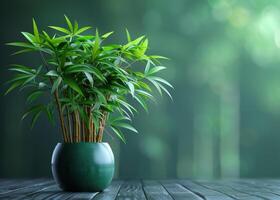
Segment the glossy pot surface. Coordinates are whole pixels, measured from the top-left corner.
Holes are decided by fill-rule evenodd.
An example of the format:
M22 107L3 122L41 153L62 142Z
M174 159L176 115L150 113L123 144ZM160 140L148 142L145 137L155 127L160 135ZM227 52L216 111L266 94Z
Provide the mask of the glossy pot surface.
M89 192L96 192L104 190L111 182L114 174L114 156L109 144L105 143L83 143L58 143L55 148L53 152L51 164L52 166L52 173L55 180L61 189L66 191Z

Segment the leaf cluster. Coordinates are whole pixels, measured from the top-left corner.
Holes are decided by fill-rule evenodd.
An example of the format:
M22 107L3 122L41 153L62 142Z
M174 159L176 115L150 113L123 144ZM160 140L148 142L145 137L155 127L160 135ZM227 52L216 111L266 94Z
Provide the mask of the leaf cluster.
M165 57L156 55L148 55L147 52L149 45L148 39L144 36L132 39L127 29L126 34L127 42L124 44L105 44L106 40L114 33L110 32L104 34L100 34L97 28L94 32L90 26L80 27L76 21L71 22L67 16L65 17L67 27L49 26L51 30L52 34L44 30L39 30L34 18L33 21L33 33L21 32L26 41L8 43L8 45L20 48L14 55L37 51L42 59L42 63L37 66L12 65L10 70L14 72L15 76L7 82L11 85L6 92L6 94L17 88L20 89L28 89L29 93L27 100L31 105L23 117L23 118L32 113L32 127L41 113L46 113L49 119L53 122L53 113L56 108L59 112L61 125L63 133L63 138L65 142L82 141L76 138L75 134L80 131L81 133L80 138L84 137L84 141L102 141L102 136L105 126L113 131L121 140L125 142L124 136L122 132L122 128L137 132L135 128L130 125L131 117L138 110L128 102L128 95L146 110L148 110L147 103L149 99L154 100L153 91L155 88L160 94L165 93L171 97L166 87L173 87L170 83L157 75L161 71L166 68L159 63L159 59L166 59ZM38 99L46 94L51 97L47 104L38 103ZM89 138L92 132L94 138ZM95 34L85 34L90 32Z

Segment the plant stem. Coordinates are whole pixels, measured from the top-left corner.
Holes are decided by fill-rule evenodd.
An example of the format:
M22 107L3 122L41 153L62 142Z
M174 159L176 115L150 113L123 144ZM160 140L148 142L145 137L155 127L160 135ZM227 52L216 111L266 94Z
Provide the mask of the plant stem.
M89 106L87 109L87 112L89 116L89 142L95 142L95 132L94 128L93 117L91 112L91 108Z
M78 111L77 116L78 130L78 142L81 142L81 129L80 116Z
M82 126L82 130L81 135L82 133L82 141L85 141L86 140L85 135L85 122L81 120Z
M73 141L72 140L72 132L71 121L70 117L71 118L68 107L66 107L67 117L68 126L69 132L68 131L69 135L69 140L72 144Z
M65 127L63 115L62 110L61 104L59 100L58 91L57 89L54 93L55 99L57 106L57 110L58 108L60 122L63 134L63 137L65 142L68 142L67 135Z
M93 136L93 142L96 142L96 132L95 127L93 122L93 118L91 122L92 128L91 127L92 131L92 136L93 134L92 138Z
M105 124L107 115L108 114L104 112L103 115L102 119L100 120L100 124L98 133L98 137L97 141L100 142L102 142L104 129L105 128Z
M88 117L87 125L85 120L85 141L87 141L88 142L90 138L89 136L90 132L90 123L89 119L90 121L89 117L90 119L89 115L88 108L89 107L85 106L85 112Z
M73 133L72 136L72 141L75 142L75 137L76 131L75 127L76 129L75 124L75 117L74 112L71 113L72 125L72 129Z
M77 111L74 111L75 121L74 119L75 129L75 142L78 142L79 136L79 129L78 118Z
M65 128L64 119L63 117L61 105L59 101L58 90L56 90L54 94L55 99L57 107L59 114L60 123L63 135L63 140L66 142L68 142ZM45 58L41 51L39 51L40 54L42 59L45 64L46 65L44 65L47 71L49 71L48 63ZM51 85L53 85L53 81L51 77L49 77L49 78Z

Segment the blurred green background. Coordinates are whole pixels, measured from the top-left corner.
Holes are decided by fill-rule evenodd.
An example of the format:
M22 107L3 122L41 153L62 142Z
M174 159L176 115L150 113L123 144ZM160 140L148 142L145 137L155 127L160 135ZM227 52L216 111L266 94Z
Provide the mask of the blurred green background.
M82 0L78 1L68 0L53 1L17 0L3 0L0 7L1 35L0 64L1 82L5 81L9 75L7 65L13 63L34 64L39 62L38 58L33 56L9 56L15 50L3 44L20 39L20 31L31 31L31 20L34 16L40 28L50 25L64 25L63 14L67 14L71 19L77 19L81 25L91 25L98 28L102 32L115 31L114 42L126 41L124 29L128 28L134 37L146 34L150 40L150 53L164 55L172 59L164 63L168 68L162 75L174 85L175 90L171 92L174 98L173 102L166 97L158 98L158 104L150 104L150 110L148 114L143 111L136 115L133 123L141 135L127 133L128 144L123 144L116 139L107 138L113 149L117 163L116 178L195 178L264 177L280 177L280 28L280 1L274 0L163 0L143 0L139 1L123 0ZM61 140L58 127L52 127L45 118L41 118L36 126L30 131L28 123L21 123L20 119L26 105L23 93L15 92L7 96L1 96L0 105L0 177L36 177L51 176L50 165L51 153L57 142ZM2 85L1 92L5 91Z

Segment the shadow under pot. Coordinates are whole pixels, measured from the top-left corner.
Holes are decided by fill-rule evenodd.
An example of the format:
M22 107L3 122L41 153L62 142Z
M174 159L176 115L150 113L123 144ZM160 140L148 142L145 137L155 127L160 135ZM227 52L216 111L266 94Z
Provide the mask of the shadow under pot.
M114 156L112 151L108 143L90 143L83 142L79 143L58 143L55 148L53 152L51 164L52 166L52 173L54 178L56 182L62 190L66 191L81 192L96 192L103 191L111 183L114 173Z

